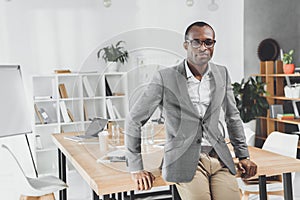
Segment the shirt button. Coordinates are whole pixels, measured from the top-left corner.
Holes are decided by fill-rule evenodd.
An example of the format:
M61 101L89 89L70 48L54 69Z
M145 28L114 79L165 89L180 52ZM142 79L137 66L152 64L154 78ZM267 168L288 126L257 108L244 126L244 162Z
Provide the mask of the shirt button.
M201 142L201 139L199 139L195 142L198 144L202 143Z

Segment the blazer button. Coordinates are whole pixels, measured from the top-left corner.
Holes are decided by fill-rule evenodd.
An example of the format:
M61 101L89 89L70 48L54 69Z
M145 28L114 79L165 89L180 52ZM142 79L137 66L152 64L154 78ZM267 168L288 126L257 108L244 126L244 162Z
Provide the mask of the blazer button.
M201 142L201 139L199 139L195 142L198 144L202 143Z

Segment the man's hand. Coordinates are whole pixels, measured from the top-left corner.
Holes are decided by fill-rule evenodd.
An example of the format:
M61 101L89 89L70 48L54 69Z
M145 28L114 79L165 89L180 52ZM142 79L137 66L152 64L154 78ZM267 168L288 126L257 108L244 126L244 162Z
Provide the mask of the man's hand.
M241 170L242 174L242 176L241 177L246 179L251 177L255 175L257 172L257 165L255 163L248 159L244 159L239 161L238 166L239 170Z
M136 190L150 190L152 188L154 180L155 180L155 176L150 172L143 170L143 171L135 173L132 173L132 178L134 181L136 186Z

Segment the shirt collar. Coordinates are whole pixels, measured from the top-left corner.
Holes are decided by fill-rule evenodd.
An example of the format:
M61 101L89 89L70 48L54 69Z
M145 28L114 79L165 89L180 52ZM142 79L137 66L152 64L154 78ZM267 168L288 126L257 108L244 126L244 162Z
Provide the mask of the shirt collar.
M184 65L186 72L187 79L188 79L192 77L194 77L194 76L191 71L189 67L188 66L187 60L184 61ZM209 75L210 75L211 71L210 68L210 64L208 63L207 69L203 75L203 77Z

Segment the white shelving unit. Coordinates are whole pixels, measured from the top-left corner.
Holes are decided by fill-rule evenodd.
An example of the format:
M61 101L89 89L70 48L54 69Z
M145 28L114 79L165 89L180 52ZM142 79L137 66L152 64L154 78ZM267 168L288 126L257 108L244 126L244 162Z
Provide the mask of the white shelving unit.
M53 143L51 138L51 134L65 132L78 132L85 131L89 125L91 118L98 117L106 118L113 122L118 123L120 127L124 127L125 116L128 112L128 99L127 74L122 72L113 72L111 73L81 73L77 74L73 73L67 74L57 74L42 76L32 76L33 86L33 101L39 110L44 109L49 118L49 122L42 124L36 112L35 115L34 132L35 136L39 136L40 140L35 140L35 157L39 174L58 174L57 149ZM121 116L120 118L111 119L108 113L106 104L109 98ZM72 122L65 122L62 113L60 105L61 101L65 103L66 107L70 112L74 119ZM64 84L67 92L68 98L60 98L59 84ZM106 88L105 79L106 79L110 88L112 93L118 96L106 96ZM84 83L84 79L88 80L93 95L89 96Z

